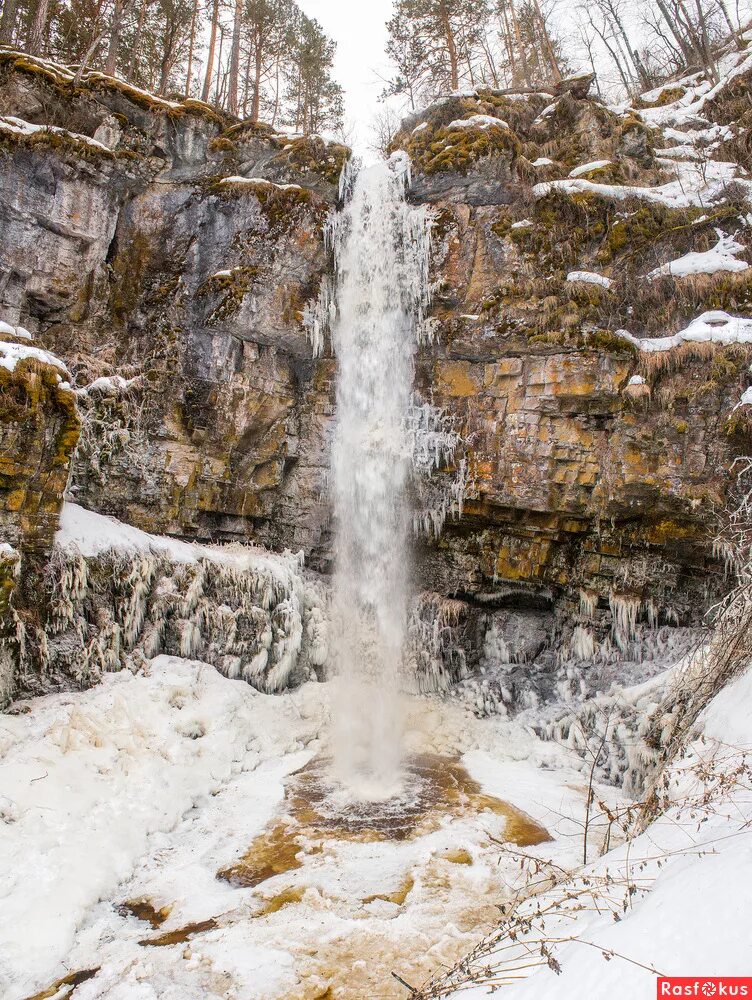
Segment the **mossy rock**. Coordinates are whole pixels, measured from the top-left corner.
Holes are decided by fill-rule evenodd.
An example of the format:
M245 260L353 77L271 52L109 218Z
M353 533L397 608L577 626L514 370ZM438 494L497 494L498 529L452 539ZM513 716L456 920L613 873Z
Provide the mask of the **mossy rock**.
M428 176L441 172L453 172L465 175L481 160L493 156L505 157L511 165L521 152L520 140L501 120L498 125L459 127L441 127L436 130L430 125L413 134L407 142L405 148L415 167Z
M246 295L253 289L259 276L259 267L244 265L232 269L227 273L222 273L210 276L197 290L196 297L204 297L215 296L220 299L208 318L207 322L212 323L226 318L238 312Z
M304 175L312 173L333 185L338 184L345 163L350 159L352 152L349 147L336 143L327 143L318 136L305 136L293 140L285 145L282 152L271 162L282 162L287 164L299 173Z

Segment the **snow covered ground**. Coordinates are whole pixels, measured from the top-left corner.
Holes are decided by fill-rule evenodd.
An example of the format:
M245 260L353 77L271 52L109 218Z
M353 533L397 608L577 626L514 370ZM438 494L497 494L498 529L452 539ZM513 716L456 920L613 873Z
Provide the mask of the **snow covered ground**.
M502 928L477 950L467 969L452 977L456 992L448 987L430 995L470 998L488 997L503 984L505 997L567 1000L586 996L633 1000L655 997L656 973L669 976L748 976L752 967L752 897L747 886L752 864L752 726L748 709L752 701L752 669L747 673L718 694L700 720L700 732L685 756L675 763L661 792L669 800L669 808L636 837L590 864L574 877L522 904L511 927L520 931L515 941Z
M31 996L73 973L99 970L75 988L76 1000L227 997L245 1000L406 995L391 970L416 983L452 964L490 928L521 876L518 859L503 847L508 820L483 791L517 807L550 833L552 841L524 848L568 867L578 864L585 790L578 758L553 744L541 743L526 730L502 719L478 720L459 704L414 698L407 705L410 752L463 760L483 790L450 804L441 796L407 838L381 837L367 829L355 836L333 826L329 833L297 814L285 794L286 783L315 756L326 757L330 685L311 683L292 693L269 697L200 663L159 656L141 674L109 673L97 687L82 693L50 695L22 705L0 723L0 994L10 1000ZM282 858L291 837L301 848L295 866L251 888L232 884L216 874L244 856L261 832L273 833L285 824L272 853ZM156 928L120 907L130 901L147 902L167 918ZM197 923L196 932L166 946L139 943ZM70 983L53 995L70 996Z

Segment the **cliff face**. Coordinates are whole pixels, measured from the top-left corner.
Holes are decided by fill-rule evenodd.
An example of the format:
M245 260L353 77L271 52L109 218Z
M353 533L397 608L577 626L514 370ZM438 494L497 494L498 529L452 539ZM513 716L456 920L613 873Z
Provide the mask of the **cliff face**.
M473 609L514 608L554 612L548 627L559 634L564 654L577 625L597 644L604 639L625 646L637 624L696 624L711 598L726 587L723 568L712 554L712 540L724 503L734 456L749 449L747 407L737 405L749 382L749 337L733 318L749 310L752 282L744 258L750 246L747 175L727 155L735 127L719 130L714 119L729 121L725 88L698 106L668 105L659 93L655 109L614 113L588 96L588 80L566 83L559 94L523 96L489 92L445 100L405 123L394 145L409 151L415 165L413 195L436 209L434 322L431 345L421 353L417 382L425 397L452 416L465 441L469 478L462 518L448 521L439 540L423 547L418 573L423 587L467 598L471 622Z
M732 321L752 305L752 284L742 263L750 243L746 176L733 160L741 159L738 78L687 113L675 90L618 114L588 96L588 81L571 81L556 95L483 92L440 102L404 125L394 143L413 159L412 197L432 205L434 301L428 338L419 351L416 388L461 438L456 463L433 476L431 495L458 497L457 475L467 477L462 515L447 520L439 537L420 543L415 573L418 590L430 592L418 614L441 622L452 639L432 652L452 678L483 658L490 630L500 630L511 659L530 659L543 649L592 653L603 641L625 648L642 618L649 626L697 623L711 597L725 587L722 567L712 554L713 516L723 505L734 456L749 449L747 408L736 406L749 382L746 325ZM17 496L46 515L42 535L28 518L6 537L12 546L48 555L70 463L69 500L154 533L205 541L239 540L304 551L308 565L325 570L331 557L326 475L335 365L328 351L314 360L305 320L331 267L322 234L347 150L314 138L290 138L258 124L225 121L199 102L164 102L95 73L77 83L67 70L0 50L0 319L23 326L69 366L74 391L41 379L22 415L3 409L10 466L2 525L21 524ZM673 269L666 264L715 250L721 269Z
M0 55L0 109L7 117L0 124L0 222L4 235L0 266L3 316L11 322L20 320L69 362L80 386L91 386L80 398L85 430L72 468L71 495L83 504L149 530L203 538L254 538L275 546L293 545L316 552L327 517L319 498L325 416L330 410L331 365L313 362L302 318L306 302L315 298L327 264L321 225L330 207L346 151L315 138L292 140L262 126L232 125L201 104L163 102L93 73L77 89L65 71L7 53Z

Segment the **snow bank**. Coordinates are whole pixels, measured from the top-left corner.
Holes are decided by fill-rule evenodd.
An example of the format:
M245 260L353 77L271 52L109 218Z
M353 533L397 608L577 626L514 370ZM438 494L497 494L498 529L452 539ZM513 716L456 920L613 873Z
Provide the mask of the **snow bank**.
M669 796L669 808L640 835L608 853L559 886L539 894L511 914L513 937L501 926L450 979L458 988L443 995L471 1000L492 996L502 982L512 1000L573 1000L583 996L638 997L655 995L655 975L743 976L749 974L752 894L739 889L752 861L752 790L748 781L752 754L752 670L717 695L700 720L702 736L672 769L660 791Z
M454 129L474 128L485 129L491 127L509 128L508 124L504 121L489 115L481 114L476 114L467 118L454 120L445 127L449 130Z
M673 208L705 207L722 197L725 188L733 181L749 188L752 184L748 179L737 177L738 167L733 163L714 161L705 161L700 164L689 162L676 162L677 179L651 188L632 185L602 184L582 178L570 178L539 183L533 187L533 196L540 200L555 190L569 195L582 194L591 194L608 200L621 201L632 198L666 205Z
M6 342L0 342L0 366L13 373L19 361L30 359L58 368L64 374L69 375L68 369L61 360L45 350L22 344Z
M96 139L55 126L34 124L13 116L0 116L0 130L10 134L29 136L42 133L64 136L76 142L107 153L111 153L110 149Z
M608 289L612 288L613 282L611 278L592 272L584 271L575 271L569 273L566 280L569 282L580 282L596 284Z
M617 333L629 340L640 350L651 353L667 351L686 343L713 343L725 346L736 343L752 343L752 319L732 316L723 311L709 311L696 318L686 329L668 337L639 339L624 331L617 331Z
M53 617L45 639L51 669L73 676L81 684L91 683L106 673L164 652L208 662L232 679L242 678L260 690L273 692L301 682L325 664L328 654L325 595L315 581L304 577L302 553L277 555L247 546L205 546L148 534L129 525L66 502L63 509L48 573Z
M156 834L172 830L192 808L206 801L228 781L257 767L264 758L295 745L296 735L306 729L291 701L264 697L243 684L232 683L206 665L161 657L151 663L145 675L134 677L129 671L109 676L93 691L35 699L30 715L4 716L0 736L0 868L3 873L3 902L0 923L0 993L11 1000L35 992L61 973L58 967L68 960L76 931L88 909L118 888ZM236 846L243 846L266 821L282 795L281 778L290 764L247 775L255 785L236 833ZM223 902L233 893L225 886ZM273 741L263 733L279 733Z
M589 173L612 165L613 161L608 159L604 159L584 164L577 167L572 170L569 175L570 178L577 178Z
M738 254L746 251L746 247L738 242L732 237L723 233L720 229L715 229L719 240L714 248L704 252L692 252L658 267L645 276L651 281L661 276L670 275L681 277L700 274L712 275L723 272L743 272L751 266L745 261L737 259Z

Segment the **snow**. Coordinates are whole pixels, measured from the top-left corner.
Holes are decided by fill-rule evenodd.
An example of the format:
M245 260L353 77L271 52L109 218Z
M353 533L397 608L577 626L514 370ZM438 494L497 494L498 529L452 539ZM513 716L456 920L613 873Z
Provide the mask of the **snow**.
M531 220L525 219L514 223L510 228L514 230L532 227L534 224Z
M302 190L301 186L296 184L281 184L275 183L265 178L257 177L229 176L220 180L219 183L223 185L251 185L256 186L260 185L272 187L282 190Z
M428 122L423 122L418 125L412 130L412 134L415 134L427 128L428 126Z
M5 716L0 731L0 865L3 906L0 921L0 993L9 1000L21 1000L72 970L101 967L96 977L77 990L82 1000L204 1000L208 997L267 1000L320 994L330 983L347 985L350 996L371 996L384 970L411 968L419 979L456 960L491 923L497 904L521 878L516 856L498 858L507 820L489 811L451 815L442 803L436 821L406 840L347 839L336 828L305 853L301 867L276 876L256 888L237 888L215 875L245 851L254 838L278 818L294 824L283 798L285 780L315 756L327 753L330 685L310 683L293 693L266 697L200 663L158 656L137 676L127 671L107 675L99 686L83 693L57 694L33 700L30 713ZM517 805L549 829L554 840L527 850L555 857L562 866L577 863L584 796L578 758L500 720L476 720L458 705L413 698L406 704L410 751L458 755L485 790ZM171 910L159 932L115 909L121 902L140 898ZM138 941L211 917L217 926L173 947L143 947ZM264 907L286 891L294 901L265 916ZM408 886L403 904L383 898ZM466 862L444 860L457 850L465 851Z
M671 275L679 277L701 274L711 275L722 272L743 272L751 266L745 261L737 259L738 254L745 252L747 248L732 237L723 233L720 229L716 229L719 241L714 248L704 252L692 252L658 267L645 276L650 280L666 275Z
M721 344L725 346L736 343L752 343L752 319L732 316L725 312L719 310L707 312L698 317L685 329L673 335L660 338L636 338L626 331L616 331L641 350L652 353L666 351L688 342Z
M69 374L68 369L62 361L47 351L23 344L0 342L0 366L11 372L14 371L18 362L30 359L58 368L65 374Z
M646 384L645 378L639 375L635 375L630 377L627 384L630 385L642 385Z
M543 122L550 114L554 112L557 106L558 102L554 102L546 107L535 120L534 124L539 124Z
M13 134L28 136L42 132L65 136L82 144L111 153L110 149L102 143L90 137L51 125L39 125L27 122L14 116L0 116L0 131Z
M276 555L261 549L243 545L213 546L190 543L166 536L153 535L111 517L102 515L67 501L62 506L59 529L55 536L55 544L63 548L75 547L84 557L93 557L110 550L150 553L165 556L176 563L190 563L205 559L227 564L235 564L240 568L262 567L286 578L290 572L300 570L303 554L293 555L286 551L283 555Z
M742 395L739 401L733 409L735 410L742 406L752 405L752 386L746 389Z
M52 978L72 947L75 933L87 910L126 877L155 834L172 830L191 809L211 795L233 776L254 786L245 801L243 836L261 828L282 796L281 779L289 766L302 763L299 753L281 762L267 760L261 728L284 724L293 748L297 727L292 702L257 694L248 685L228 681L211 668L163 657L152 662L148 677L136 677L127 672L107 675L96 689L76 695L55 695L36 700L31 714L3 717L0 769L4 797L11 801L17 821L0 823L0 854L3 860L3 918L0 924L0 993L9 998L33 992L33 985ZM191 727L199 725L202 737L190 738ZM216 898L230 891L211 887Z
M612 287L612 279L602 275L593 272L583 271L575 271L569 273L566 280L569 282L580 282L596 284L608 289Z
M477 114L463 119L457 119L451 122L447 127L448 130L454 129L475 128L486 129L484 128L494 127L509 128L508 124L504 121L489 115L481 114Z
M513 1000L573 1000L583 996L636 997L655 995L655 975L748 976L752 949L749 930L752 919L752 895L740 886L752 863L752 793L745 773L752 751L752 726L749 709L752 699L752 670L719 693L700 719L700 736L688 748L687 754L672 766L669 785L672 806L650 824L643 833L588 865L581 875L539 895L521 911L533 918L531 927L522 930L515 944L507 938L492 940L470 960L476 984L446 995L471 1000L491 996L508 970L527 958L522 975L512 973L505 992ZM542 957L530 962L530 955L540 954L541 941L551 948L555 969ZM540 919L534 910L551 914Z
M124 391L133 385L142 381L140 376L127 379L119 375L112 376L103 376L96 379L84 387L75 390L78 396L85 396L92 392L96 392L105 395L114 395Z
M28 330L21 326L14 326L6 322L0 320L0 335L14 337L21 340L30 341L33 339L31 334Z
M608 159L604 159L581 165L573 169L568 176L571 178L576 178L586 174L612 165L613 161Z
M735 79L752 70L752 52L742 56L734 51L721 59L718 67L719 83L713 87L706 79L693 83L692 78L686 78L682 85L688 85L685 94L678 101L663 107L641 110L640 115L649 124L654 126L671 125L679 126L691 123L699 118L708 105ZM695 75L694 82L699 79Z
M554 165L554 161L547 157L540 157L532 162L532 166L538 168L546 166Z
M537 199L543 198L553 191L559 191L566 194L591 194L610 200L619 201L632 198L663 204L673 208L706 207L722 196L724 189L732 180L749 189L752 182L737 176L738 168L736 164L716 161L704 161L703 163L679 162L675 163L677 178L662 185L650 187L641 187L633 185L601 184L582 178L569 178L539 183L533 187L533 196Z

